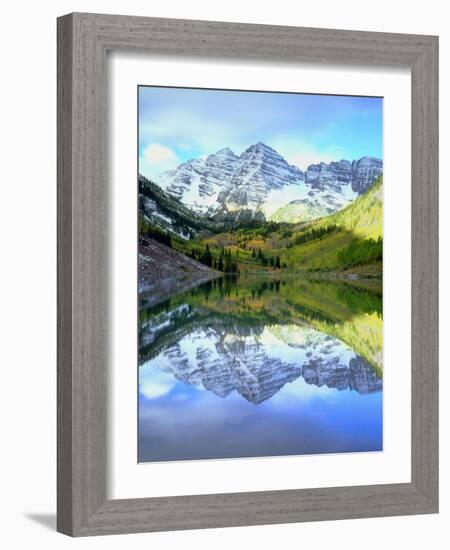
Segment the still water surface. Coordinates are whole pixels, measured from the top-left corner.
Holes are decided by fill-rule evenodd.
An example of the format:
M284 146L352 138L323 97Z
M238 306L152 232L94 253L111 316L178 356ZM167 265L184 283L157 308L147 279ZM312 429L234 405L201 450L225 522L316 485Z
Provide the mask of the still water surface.
M240 278L234 280L220 279L181 293L155 306L147 307L143 297L140 305L139 350L139 462L217 458L292 455L382 450L382 300L379 294L341 284L294 279L278 280Z

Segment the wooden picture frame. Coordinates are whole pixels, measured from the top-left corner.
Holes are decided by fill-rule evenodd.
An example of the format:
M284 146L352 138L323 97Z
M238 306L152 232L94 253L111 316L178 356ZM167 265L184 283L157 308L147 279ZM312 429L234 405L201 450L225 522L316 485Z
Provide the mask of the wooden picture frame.
M438 37L319 29L75 13L58 18L58 484L57 530L75 536L266 524L431 513L438 512ZM107 250L108 190L106 148L106 53L110 50L130 50L155 54L226 57L278 61L410 67L412 87L412 310L411 479L409 483L117 500L106 500L106 383L108 359Z

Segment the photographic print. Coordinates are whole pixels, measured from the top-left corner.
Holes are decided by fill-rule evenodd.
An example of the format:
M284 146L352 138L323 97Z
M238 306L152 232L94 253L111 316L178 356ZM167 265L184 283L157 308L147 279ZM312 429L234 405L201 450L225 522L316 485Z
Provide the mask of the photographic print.
M147 86L138 86L138 341L138 462L150 462L383 451L383 328L382 305L383 207L383 98L373 97Z

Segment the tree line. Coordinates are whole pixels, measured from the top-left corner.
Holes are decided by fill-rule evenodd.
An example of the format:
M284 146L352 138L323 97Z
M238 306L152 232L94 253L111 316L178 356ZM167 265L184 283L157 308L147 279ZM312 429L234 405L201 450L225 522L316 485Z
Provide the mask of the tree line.
M146 228L141 228L140 235L145 241L145 237L153 239L171 248L172 248L172 240L169 232L161 230L158 228L149 224L144 227Z
M251 257L257 259L264 266L270 265L270 266L276 268L274 269L279 269L287 267L286 263L281 264L280 256L275 256L277 257L271 256L267 257L259 247L257 253L255 248L253 248L251 253Z
M190 254L192 258L207 266L224 273L235 274L239 273L237 261L238 253L236 253L236 259L233 259L231 250L222 248L218 257L214 256L213 255L208 244L206 244L205 250L199 250L193 249Z
M295 237L293 243L289 243L288 247L295 245L299 245L314 240L319 239L325 235L339 230L339 226L335 224L331 224L331 225L315 228L301 232L300 234Z
M383 254L383 239L379 236L377 240L371 238L362 240L353 240L349 245L338 252L338 261L342 267L349 267L368 264L372 262L382 260Z

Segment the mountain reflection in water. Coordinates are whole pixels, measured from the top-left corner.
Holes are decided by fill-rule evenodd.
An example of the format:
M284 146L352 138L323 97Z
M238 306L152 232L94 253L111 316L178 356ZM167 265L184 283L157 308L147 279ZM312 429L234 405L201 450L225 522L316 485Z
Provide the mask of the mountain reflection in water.
M217 280L179 294L160 304L147 308L143 297L140 304L139 389L139 462L152 461L382 450L382 320L380 295L346 285L302 280L248 280L242 277L236 280Z

